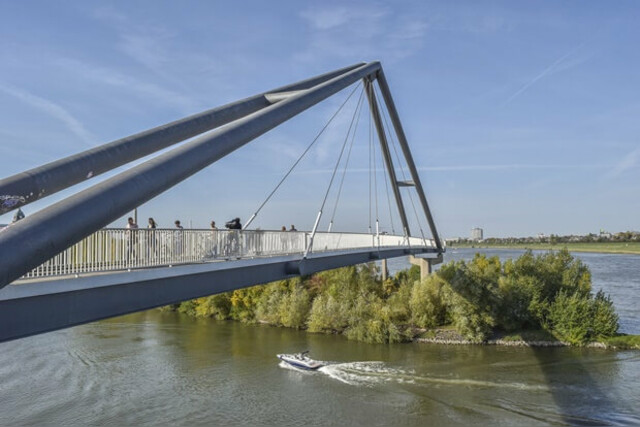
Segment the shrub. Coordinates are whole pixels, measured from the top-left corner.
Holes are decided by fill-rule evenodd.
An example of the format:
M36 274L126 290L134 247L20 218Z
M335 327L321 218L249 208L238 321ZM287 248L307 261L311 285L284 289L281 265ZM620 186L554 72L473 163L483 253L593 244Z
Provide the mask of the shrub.
M345 330L345 335L350 339L372 343L388 343L401 342L405 338L397 326L391 320L390 311L378 297L372 294L360 296L353 308L354 315L352 315L349 323L349 327Z
M453 293L450 302L451 308L450 312L452 323L456 330L470 340L478 342L485 341L492 331L495 321L493 317L487 312L463 297L459 294Z
M537 320L537 313L541 311L539 304L539 282L534 278L527 276L523 277L503 276L498 280L499 298L499 304L496 314L496 326L506 331L512 331L530 328L536 328L540 326Z
M619 327L619 318L615 311L612 300L601 290L599 290L595 297L592 304L592 322L593 336L598 338L603 337L608 337L616 335Z
M294 290L285 295L280 302L279 311L280 322L283 326L300 329L306 326L308 316L311 304L309 292L301 286L297 286Z
M409 306L411 313L411 321L415 326L423 328L430 328L442 325L445 323L447 312L445 289L448 285L440 276L432 275L420 282L416 282L412 288L409 302Z
M409 323L411 320L411 315L410 300L413 286L406 284L401 284L395 292L393 292L387 297L386 302L387 308L389 306L390 318L394 323L403 324Z
M308 326L309 331L314 332L342 332L348 324L344 302L340 302L330 295L320 295L314 299L309 313Z
M582 296L576 293L570 294L563 289L557 296L550 308L549 317L554 332L563 340L575 345L580 345L586 343L592 335L591 324L591 305L589 299Z
M284 287L282 282L275 282L265 286L263 291L255 305L255 318L260 321L275 325L282 325L280 310L281 305L286 296L286 284Z
M219 320L224 320L229 318L231 307L231 302L228 293L223 293L195 300L197 304L195 308L195 313L196 317L213 317Z

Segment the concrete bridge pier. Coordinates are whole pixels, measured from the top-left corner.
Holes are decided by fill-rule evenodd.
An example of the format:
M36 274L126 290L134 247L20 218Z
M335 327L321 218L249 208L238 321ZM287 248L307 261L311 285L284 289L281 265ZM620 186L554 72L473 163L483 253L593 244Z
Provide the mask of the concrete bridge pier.
M439 264L443 262L443 257L441 253L435 258L428 258L418 257L411 255L409 256L409 260L412 265L419 265L421 273L420 276L421 280L425 279L432 271L432 266Z
M382 259L381 262L381 275L382 281L385 281L388 277L388 272L387 259Z

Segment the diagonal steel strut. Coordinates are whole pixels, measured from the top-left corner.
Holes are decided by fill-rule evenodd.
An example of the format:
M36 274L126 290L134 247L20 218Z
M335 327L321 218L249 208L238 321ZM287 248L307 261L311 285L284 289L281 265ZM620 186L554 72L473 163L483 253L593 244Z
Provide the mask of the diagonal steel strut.
M390 152L388 143L377 103L372 81L365 79L365 84L366 92L370 107L372 117L373 117L386 167L389 174L389 177L403 226L403 231L405 236L410 236L410 230L397 179L393 162Z
M219 107L215 108L108 143L0 180L0 215L125 164L185 140L253 113L285 99L292 94L305 90L362 66L363 62L279 88Z
M414 185L422 206L424 212L430 227L431 232L440 253L443 253L443 247L432 216L412 155L398 114L387 82L383 71L381 67L377 74L378 85L380 89L392 122L393 126L413 180Z
M381 69L380 62L374 61L343 72L326 81L287 97L279 102L197 138L185 144L46 208L14 224L0 233L0 287L3 287L83 238L121 217L134 208L149 200L259 136L359 80L375 73Z

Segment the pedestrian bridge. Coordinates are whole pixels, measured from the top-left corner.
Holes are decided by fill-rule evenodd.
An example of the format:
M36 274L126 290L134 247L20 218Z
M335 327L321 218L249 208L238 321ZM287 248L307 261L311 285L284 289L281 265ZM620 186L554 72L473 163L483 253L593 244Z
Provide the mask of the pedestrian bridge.
M294 231L232 230L154 229L103 229L91 235L25 274L22 279L42 279L60 276L73 276L151 268L235 260L304 255L312 238L311 232ZM377 235L353 233L319 232L314 235L311 251L315 254L327 254L352 250L367 250L373 253L390 248L403 248L410 251L437 252L436 243L430 239L382 234Z
M263 283L345 266L407 255L440 257L444 251L380 63L372 62L353 65L160 126L0 180L0 215L188 139L185 143L28 216L0 230L0 342ZM301 112L357 82L361 83L352 92L241 230L144 229L104 229L142 204ZM348 131L311 231L288 231L249 230L248 226L360 86L361 92ZM327 233L319 230L326 203L339 168L344 168L335 204L339 201L365 93L372 120L369 135L370 176L369 187L369 233L331 232L334 220L330 219ZM389 234L380 231L376 176L381 169L396 205L402 232ZM421 221L412 194L416 196L432 237L427 238L421 226L419 236L413 235L403 199L409 196L418 225ZM378 168L371 130L376 130L383 169ZM379 100L383 100L393 132L379 106Z

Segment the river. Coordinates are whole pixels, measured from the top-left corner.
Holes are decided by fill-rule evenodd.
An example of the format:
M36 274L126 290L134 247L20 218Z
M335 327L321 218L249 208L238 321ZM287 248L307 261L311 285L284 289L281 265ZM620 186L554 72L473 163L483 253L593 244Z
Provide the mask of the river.
M539 349L489 346L452 346L421 344L375 345L349 341L340 336L313 334L289 329L204 320L153 310L0 344L0 425L194 425L364 425L368 426L457 425L564 425L640 424L640 351L616 351L596 349L544 348ZM640 333L640 322L633 308L638 306L640 256L578 254L592 268L594 289L602 288L614 298L625 332ZM314 358L335 362L317 372L309 373L283 367L275 357L276 353L297 351L308 348ZM474 250L459 250L446 254L449 259L469 259ZM502 257L517 256L519 251L485 251ZM390 268L402 268L405 261L395 261Z

